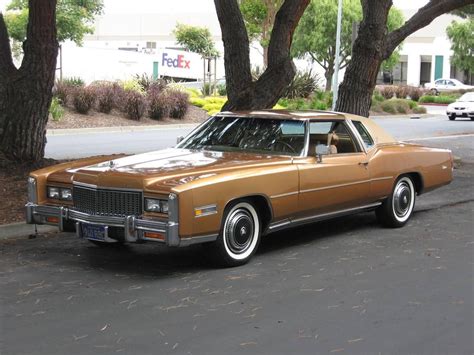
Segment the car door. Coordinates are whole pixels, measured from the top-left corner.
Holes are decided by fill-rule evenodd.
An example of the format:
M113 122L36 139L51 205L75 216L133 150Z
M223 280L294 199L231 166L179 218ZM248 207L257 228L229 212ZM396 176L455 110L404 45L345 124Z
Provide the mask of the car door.
M369 201L370 182L369 177L369 168L365 151L358 141L357 135L344 120L334 121L324 121L310 122L310 144L308 157L298 163L300 186L299 185L298 213L299 217L310 216L343 210L364 205ZM322 161L318 162L314 152L317 144L327 144L327 137L331 132L336 134L339 138L336 148L337 152L322 157Z

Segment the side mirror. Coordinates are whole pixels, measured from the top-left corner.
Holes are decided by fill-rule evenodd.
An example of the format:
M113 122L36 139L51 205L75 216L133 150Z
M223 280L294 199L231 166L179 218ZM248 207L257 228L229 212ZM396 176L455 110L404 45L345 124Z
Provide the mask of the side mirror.
M182 141L183 141L184 137L185 136L178 136L176 140L177 145L178 144Z
M326 145L322 144L318 144L317 146L316 144L316 152L317 162L320 163L322 162L322 156L324 155L328 155L329 153L329 147Z

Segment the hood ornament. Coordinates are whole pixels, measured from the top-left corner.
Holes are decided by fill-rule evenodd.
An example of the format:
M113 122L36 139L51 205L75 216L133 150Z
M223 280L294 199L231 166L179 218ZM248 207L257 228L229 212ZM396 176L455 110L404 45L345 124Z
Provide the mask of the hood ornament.
M109 168L113 169L115 167L116 163L112 160L110 161L109 162Z

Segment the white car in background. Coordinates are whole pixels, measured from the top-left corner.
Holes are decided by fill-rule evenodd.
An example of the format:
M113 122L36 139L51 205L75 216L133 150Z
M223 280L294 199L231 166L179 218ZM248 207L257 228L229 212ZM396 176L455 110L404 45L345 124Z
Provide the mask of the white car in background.
M448 116L449 120L454 120L458 117L468 117L472 120L474 120L474 92L468 92L462 96L455 102L448 105L446 113Z
M463 83L456 79L438 79L433 82L425 84L425 88L429 89L433 94L437 94L443 92L447 92L461 90L473 90L474 86L468 85L463 84Z

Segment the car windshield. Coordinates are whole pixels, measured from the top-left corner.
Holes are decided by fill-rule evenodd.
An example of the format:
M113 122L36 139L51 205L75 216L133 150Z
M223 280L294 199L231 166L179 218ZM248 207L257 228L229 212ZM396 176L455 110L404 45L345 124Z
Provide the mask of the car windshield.
M180 148L196 150L202 149L216 151L246 152L253 153L298 156L302 154L305 143L305 122L301 121L248 117L230 117L216 116L209 120L176 147Z
M458 101L465 102L474 102L474 92L468 92L470 93L466 93L463 95L461 97Z

